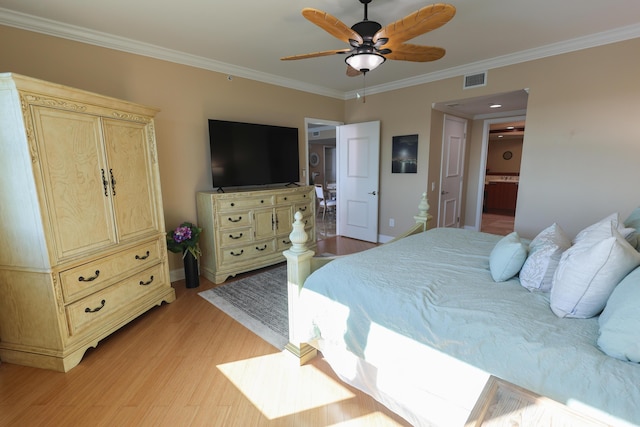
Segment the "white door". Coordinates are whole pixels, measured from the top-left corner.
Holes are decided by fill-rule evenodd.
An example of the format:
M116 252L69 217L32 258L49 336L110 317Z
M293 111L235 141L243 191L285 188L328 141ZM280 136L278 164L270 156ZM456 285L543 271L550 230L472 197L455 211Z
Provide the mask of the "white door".
M337 196L337 234L343 236L370 242L378 242L378 203L379 181L380 131L380 121L369 122L337 126L338 172L337 183L338 187Z
M467 120L449 115L445 115L444 122L441 168L440 195L438 217L438 227L460 227L460 219L465 150L466 144L466 134Z

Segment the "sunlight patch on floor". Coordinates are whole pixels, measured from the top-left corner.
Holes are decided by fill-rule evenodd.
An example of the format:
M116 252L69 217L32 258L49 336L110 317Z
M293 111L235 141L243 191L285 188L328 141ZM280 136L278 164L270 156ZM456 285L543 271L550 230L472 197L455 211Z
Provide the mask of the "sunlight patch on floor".
M269 419L276 419L302 411L320 407L352 398L354 394L337 382L323 373L312 365L299 366L292 363L291 356L284 353L276 353L268 355L218 365L219 370Z
M348 420L335 424L331 424L330 427L385 427L402 426L390 418L386 415L380 412L374 412L360 417Z

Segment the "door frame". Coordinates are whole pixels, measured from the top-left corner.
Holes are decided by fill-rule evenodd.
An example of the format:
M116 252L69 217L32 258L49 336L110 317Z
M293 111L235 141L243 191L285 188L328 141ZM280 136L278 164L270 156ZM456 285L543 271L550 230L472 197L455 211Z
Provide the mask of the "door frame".
M304 157L304 162L302 168L301 168L303 172L302 176L305 178L304 182L308 185L310 184L309 163L309 124L318 124L336 127L345 124L341 122L329 120L309 118L304 118L305 127L304 125L305 134ZM336 139L336 149L337 147L337 137ZM336 169L338 166L336 163Z
M484 199L484 189L486 174L490 125L501 123L526 120L526 113L525 115L509 116L484 120L483 125L483 132L478 184L478 193L476 211L476 218L475 222L476 226L476 231L480 231L482 224L483 205Z

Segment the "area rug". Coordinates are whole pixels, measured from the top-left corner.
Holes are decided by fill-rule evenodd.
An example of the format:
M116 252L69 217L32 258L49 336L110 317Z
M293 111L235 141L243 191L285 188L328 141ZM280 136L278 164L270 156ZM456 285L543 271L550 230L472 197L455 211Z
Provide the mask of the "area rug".
M229 282L223 285L199 293L199 295L227 314L257 335L277 348L282 351L288 342L288 316L287 277L286 264L282 264L242 279Z

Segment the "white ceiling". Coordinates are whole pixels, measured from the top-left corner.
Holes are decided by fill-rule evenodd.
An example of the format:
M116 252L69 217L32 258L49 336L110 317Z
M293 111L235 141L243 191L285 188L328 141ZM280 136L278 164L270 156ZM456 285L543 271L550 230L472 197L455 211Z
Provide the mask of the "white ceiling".
M356 96L365 83L362 77L347 77L344 56L337 55L296 61L280 61L283 56L349 47L300 16L304 6L324 10L350 26L363 19L363 8L358 0L119 0L97 1L59 0L0 0L0 24L8 25L222 72L235 77L253 79L345 99ZM481 0L450 0L458 11L452 21L437 30L413 39L411 43L444 47L447 52L443 59L429 63L414 63L390 60L366 75L367 94L454 76L463 75L523 61L633 38L640 37L640 1L636 0ZM369 19L384 25L397 20L431 3L420 0L373 0L369 7Z

